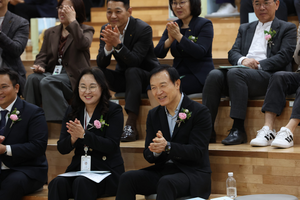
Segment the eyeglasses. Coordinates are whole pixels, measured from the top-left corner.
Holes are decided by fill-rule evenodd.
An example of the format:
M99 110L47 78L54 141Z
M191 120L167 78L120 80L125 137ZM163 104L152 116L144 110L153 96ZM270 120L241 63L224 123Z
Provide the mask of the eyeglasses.
M266 2L262 3L255 2L254 5L256 9L260 9L262 5L264 9L265 8L268 8L273 2L276 3L273 1L264 1Z
M188 2L186 1L182 1L178 3L176 2L172 2L172 6L174 7L178 7L176 6L179 5L179 7L183 7L185 4L186 3Z
M88 88L85 86L80 86L78 87L80 92L86 92L88 90L91 92L95 92L97 90L98 86L96 85L92 85Z
M61 10L65 7L63 6L68 6L66 5L62 5L58 7L56 7L57 10ZM71 7L70 5L69 7Z

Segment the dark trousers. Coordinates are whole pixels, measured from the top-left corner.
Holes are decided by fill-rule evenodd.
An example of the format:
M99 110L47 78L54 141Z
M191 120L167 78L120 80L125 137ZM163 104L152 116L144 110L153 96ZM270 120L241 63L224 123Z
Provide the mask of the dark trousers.
M3 200L21 200L23 196L34 192L39 189L43 187L44 183L32 179L22 172L13 170L1 170L0 179L0 199Z
M235 6L235 0L216 0L216 3L219 4L226 3L230 3Z
M251 97L264 96L267 90L268 85L271 74L262 70L246 69L242 68L234 68L229 70L225 69L215 69L210 72L206 80L203 91L203 104L207 106L211 112L212 122L214 124L218 109L221 97L225 95L230 97L231 105L230 117L236 119L245 119L247 110L248 98Z
M270 80L269 86L266 95L263 107L262 108L262 112L268 111L271 112L275 113L279 116L284 108L286 103L286 95L296 93L296 96L293 107L291 117L292 118L300 119L300 73L296 72L276 72L272 77Z
M189 187L190 188L189 182L189 178L182 172L173 164L166 164L163 169L149 170L144 169L133 171L129 171L122 174L120 180L116 200L135 200L135 195L140 194L144 195L157 194L156 200L174 200L179 197L188 196L190 195Z
M291 14L296 13L294 4L294 0L280 0L280 4L278 9L275 14L277 18L282 20L287 21L287 18L289 14ZM241 24L250 22L249 21L248 16L249 13L254 12L252 1L253 3L253 0L241 0L240 5L240 22Z
M298 20L300 23L300 1L298 0L294 0L294 4L297 16L298 16Z
M70 198L74 198L74 200L95 200L99 197L103 196L103 195L105 191L105 180L99 183L96 183L87 178L82 176L74 177L61 177L59 176L57 177L51 181L48 187L48 199L51 200L67 200Z
M108 69L101 69L104 73L106 77L108 83L111 90L115 92L125 92L125 109L128 113L128 111L135 113L137 116L139 113L139 109L141 98L141 96L142 92L146 92L146 89L149 84L149 72L139 68L129 68L124 72L119 72Z

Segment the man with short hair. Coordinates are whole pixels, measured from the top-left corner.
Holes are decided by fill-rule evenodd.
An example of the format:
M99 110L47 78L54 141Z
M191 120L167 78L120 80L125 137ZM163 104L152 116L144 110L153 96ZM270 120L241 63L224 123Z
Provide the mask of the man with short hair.
M0 200L21 200L22 196L33 192L41 188L47 181L48 164L46 158L45 153L47 146L48 132L43 110L36 106L20 99L17 95L20 86L18 75L17 73L7 68L0 68L0 136Z
M159 64L153 50L154 50L152 38L152 30L150 26L144 22L131 16L132 10L129 4L129 0L108 0L107 7L107 17L109 24L104 25L101 30L99 53L97 57L97 64L104 73L109 84L110 90L117 92L125 92L125 109L128 115L128 118L120 141L134 141L137 137L136 121L138 117L141 97L142 92L146 92L146 89L149 83L148 78L149 72ZM116 69L114 70L106 69L110 64L112 54L117 62Z
M209 141L211 129L211 122L209 110L203 105L193 101L181 92L181 84L179 74L175 68L168 66L162 66L153 70L150 75L150 82L151 90L153 95L160 105L149 111L147 119L147 132L144 153L144 158L150 163L154 163L155 165L139 170L125 172L120 179L116 200L134 200L136 194L148 195L157 193L157 200L173 200L179 197L188 196L200 197L208 200L211 190L211 173L208 150Z
M22 94L24 87L26 79L26 71L20 57L26 47L29 34L29 25L28 21L8 11L8 2L11 0L2 0L0 3L0 25L1 23L0 30L0 67L7 67L17 72L19 76L20 84L20 90L19 94Z
M222 94L230 97L231 105L230 117L234 120L233 125L227 137L222 142L223 144L230 145L245 143L247 142L247 135L245 130L244 123L246 116L248 97L264 96L267 90L270 78L275 71L291 71L292 67L291 63L296 45L296 34L297 30L295 24L279 20L275 16L275 12L278 8L279 4L279 0L253 0L253 5L256 16L260 20L247 24L242 24L239 29L238 35L232 48L228 53L228 60L233 65L243 65L248 68L216 69L211 71L206 80L203 91L203 104L207 106L211 112L213 125L214 124ZM213 128L211 142L216 142L216 134Z

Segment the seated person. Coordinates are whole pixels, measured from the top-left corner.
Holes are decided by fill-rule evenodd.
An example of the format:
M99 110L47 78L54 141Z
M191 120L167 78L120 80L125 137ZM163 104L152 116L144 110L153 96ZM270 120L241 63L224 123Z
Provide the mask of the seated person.
M167 23L167 28L164 32L158 44L154 50L156 56L160 58L165 58L170 48L172 54L174 57L173 65L178 71L180 76L184 76L181 80L182 87L185 94L200 93L202 91L207 75L214 67L212 60L212 54L213 28L211 21L204 18L198 17L201 12L201 0L190 0L182 2L175 0L170 0L170 7L173 12L179 19L173 22ZM154 98L150 90L149 89L148 95L150 102L154 107L158 105L158 103Z
M220 5L219 9L215 12L214 12L206 16L212 17L216 17L220 16L224 17L229 16L227 17L239 15L239 13L236 5L235 4L235 0L215 0L215 3Z
M0 43L0 68L5 67L9 68L17 72L19 76L19 85L20 83L19 95L22 95L24 89L26 78L26 71L20 57L22 53L23 53L27 43L29 32L29 23L24 19L10 12L7 7L9 1L1 1L0 6L0 22L1 26Z
M276 72L272 77L269 84L264 103L262 110L265 114L265 122L263 127L258 131L256 138L251 140L250 145L255 146L268 146L270 145L274 147L284 148L288 148L293 146L293 134L296 128L300 122L300 72ZM292 94L296 93L296 97L294 102L291 116L289 121L286 126L281 128L277 134L274 128L274 124L276 116L280 116L286 104L286 95ZM294 58L297 64L300 65L300 44L298 43L294 54Z
M121 139L121 141L127 142L136 140L138 136L136 125L136 121L138 117L142 91L146 93L146 89L149 84L148 76L150 71L159 64L157 59L153 52L152 29L149 25L142 21L131 16L132 10L129 4L129 0L107 0L107 19L109 23L101 27L100 46L97 58L97 64L104 73L109 84L110 90L117 92L125 92L125 109L128 115L128 117ZM117 62L116 69L114 70L107 69L111 62L112 54Z
M230 97L231 105L230 117L234 120L233 125L226 139L221 142L224 144L239 144L247 142L247 137L244 126L244 121L246 116L248 97L264 96L267 90L270 78L275 71L291 71L292 67L291 63L296 44L296 27L294 24L280 20L275 17L275 12L278 8L279 4L278 0L268 2L268 9L264 6L267 1L261 0L253 0L254 11L259 20L248 24L242 24L239 29L238 35L234 44L228 55L229 62L233 65L243 65L249 68L216 69L211 71L206 80L203 92L203 104L207 106L211 112L213 125L214 124L218 110L219 103L222 96L226 95ZM216 142L216 134L213 128L211 142ZM264 34L266 30L269 34ZM273 36L269 35L272 31Z
M90 54L89 50L93 38L94 28L90 26L82 24L85 19L85 15L84 4L82 0L60 0L58 3L58 14L61 24L57 26L50 28L45 32L43 44L39 54L36 57L33 67L33 74L29 75L25 87L24 96L26 101L43 107L47 121L61 121L68 106L67 100L71 99L72 95L72 88L75 89L75 84L82 70L90 66Z
M173 200L179 197L186 196L193 196L208 199L211 192L211 173L208 150L209 141L211 129L211 122L209 110L203 105L193 101L181 92L181 83L178 72L175 68L166 65L153 70L150 75L150 80L151 90L154 96L161 105L149 111L147 119L147 132L144 153L144 158L150 163L154 163L155 165L139 170L125 172L121 177L117 194L116 200L134 200L136 194L148 195L157 193L157 200Z
M71 163L67 168L66 172L81 170L81 156L87 155L91 157L91 164L90 169L93 171L110 171L111 175L107 177L99 183L94 182L87 178L82 176L74 177L57 177L50 182L48 196L48 200L67 200L70 198L95 200L102 196L111 196L116 194L119 178L124 171L124 167L119 145L123 126L123 114L121 106L110 101L110 93L103 72L97 68L87 68L81 74L78 79L74 92L72 103L66 112L61 131L60 139L57 143L58 151L62 154L69 154L74 150L75 154L72 159Z
M10 5L9 3L8 8L9 10L17 15L22 17L30 21L30 18L51 17L55 17L57 16L57 12L56 8L57 4L57 0L9 0Z
M1 94L0 105L1 118L0 127L0 200L21 200L23 196L32 193L41 188L47 181L48 164L45 153L47 147L48 133L48 129L43 110L38 107L20 99L17 94L20 87L18 74L12 70L5 68L0 68L0 96Z
M298 1L296 0L266 0L262 6L268 7L268 5L274 1L279 1L280 4L278 9L275 14L276 17L281 20L288 21L288 15L295 13L296 13L294 3L294 1ZM253 6L253 2L260 2L257 0L241 0L240 3L240 22L241 24L250 22L249 21L249 13L253 13L254 11Z
M105 0L86 0L84 1L86 10L86 15L87 21L90 21L91 17L91 8L94 7L103 7L105 4Z
M298 18L299 26L298 24L297 37L297 41L299 41L300 37L300 0L294 0L295 11L296 11Z

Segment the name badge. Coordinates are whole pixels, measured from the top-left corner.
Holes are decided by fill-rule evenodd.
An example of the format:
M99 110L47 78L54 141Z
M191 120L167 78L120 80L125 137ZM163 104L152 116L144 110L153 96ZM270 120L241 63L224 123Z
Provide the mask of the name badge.
M91 171L91 156L81 156L81 171Z
M61 73L62 69L62 65L56 65L52 75L57 75Z

